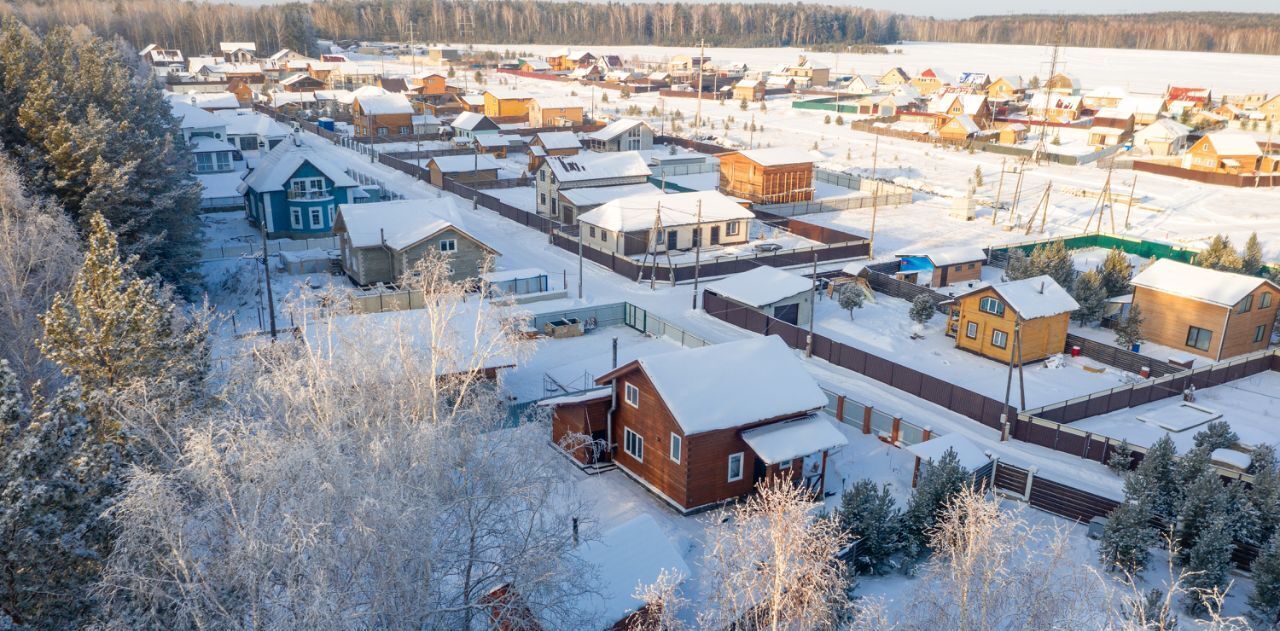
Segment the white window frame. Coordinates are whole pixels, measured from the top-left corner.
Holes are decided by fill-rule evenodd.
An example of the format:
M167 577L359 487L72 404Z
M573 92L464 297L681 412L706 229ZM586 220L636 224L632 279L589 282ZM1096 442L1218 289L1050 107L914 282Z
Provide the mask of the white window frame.
M302 213L301 208L295 207L291 207L291 227L295 229L303 229L302 218Z
M625 402L633 407L638 409L639 405L639 391L638 387L628 382L624 382L624 398Z
M978 335L978 323L971 321L966 323L966 337L973 339L977 339Z
M310 228L318 228L323 226L323 207L310 207L309 212L311 224Z
M438 243L439 251L444 252L457 252L457 239L443 239Z
M744 452L738 452L729 455L727 465L727 482L733 482L742 480L744 475L745 461L745 456ZM737 462L737 476L733 474L735 458Z
M791 468L792 464L792 460L788 459L788 460L778 463L779 470L786 470Z
M683 451L683 441L681 436L675 433L670 434L669 456L671 460L677 464L681 462Z
M625 452L639 462L643 463L644 443L644 438L629 428L624 428L624 443L623 447Z
M997 329L993 329L991 341L992 345L998 348L1004 349L1008 349L1008 333ZM998 337L1002 342L997 342Z
M1004 306L1003 302L996 298L988 296L980 299L979 306L979 310L983 312L1001 317L1004 315ZM988 301L995 306L991 309L986 308Z
M740 226L740 221L731 221L726 223L725 232L725 236L736 236L739 234Z

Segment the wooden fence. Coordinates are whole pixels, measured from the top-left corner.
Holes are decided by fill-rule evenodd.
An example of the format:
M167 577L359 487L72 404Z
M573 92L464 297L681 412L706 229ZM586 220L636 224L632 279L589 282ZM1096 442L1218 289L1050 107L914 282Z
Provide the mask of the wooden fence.
M1150 376L1155 377L1161 377L1179 372L1185 369L1162 360L1147 356L1100 342L1068 333L1066 340L1066 347L1068 351L1075 347L1079 347L1083 356L1126 371L1140 374L1144 368L1148 369Z
M1180 178L1211 184L1238 187L1275 187L1280 186L1280 174L1256 175L1243 175L1197 171L1170 164L1166 164L1145 160L1136 160L1131 164L1134 170L1144 172Z

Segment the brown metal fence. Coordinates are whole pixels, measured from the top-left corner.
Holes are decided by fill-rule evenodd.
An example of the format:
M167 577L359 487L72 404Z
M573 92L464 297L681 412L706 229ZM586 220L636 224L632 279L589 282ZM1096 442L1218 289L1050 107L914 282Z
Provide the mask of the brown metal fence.
M1204 183L1237 187L1275 187L1280 186L1280 174L1262 175L1245 175L1205 172L1182 168L1178 166L1142 160L1136 160L1132 162L1133 170L1191 180Z
M1073 334L1068 334L1066 340L1066 348L1079 347L1082 355L1099 362L1131 372L1140 374L1145 367L1152 377L1160 377L1180 372L1183 368L1172 365L1165 361L1078 336Z

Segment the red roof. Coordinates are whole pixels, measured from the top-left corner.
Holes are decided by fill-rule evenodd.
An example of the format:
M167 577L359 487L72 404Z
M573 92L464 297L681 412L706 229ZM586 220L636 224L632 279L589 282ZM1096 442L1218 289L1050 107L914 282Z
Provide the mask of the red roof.
M1190 101L1199 103L1203 103L1209 100L1210 90L1206 88L1171 86L1168 91L1167 101Z

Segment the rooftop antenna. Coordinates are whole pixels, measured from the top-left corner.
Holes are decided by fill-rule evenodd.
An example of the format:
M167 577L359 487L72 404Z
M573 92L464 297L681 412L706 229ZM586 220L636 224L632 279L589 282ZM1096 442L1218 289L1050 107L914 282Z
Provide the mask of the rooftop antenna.
M1041 83L1041 93L1044 98L1041 115L1040 126L1040 131L1035 149L1033 151L1032 156L1038 166L1042 163L1046 152L1045 139L1047 134L1050 99L1049 84L1057 73L1062 42L1065 37L1066 27L1066 20L1064 16L1060 20L1059 32L1052 46L1051 59L1048 79Z
M701 109L701 99L703 88L703 81L702 77L703 71L703 66L705 63L705 40L700 40L700 49L697 66L697 98L694 122L695 134L701 123L701 119L700 115Z

